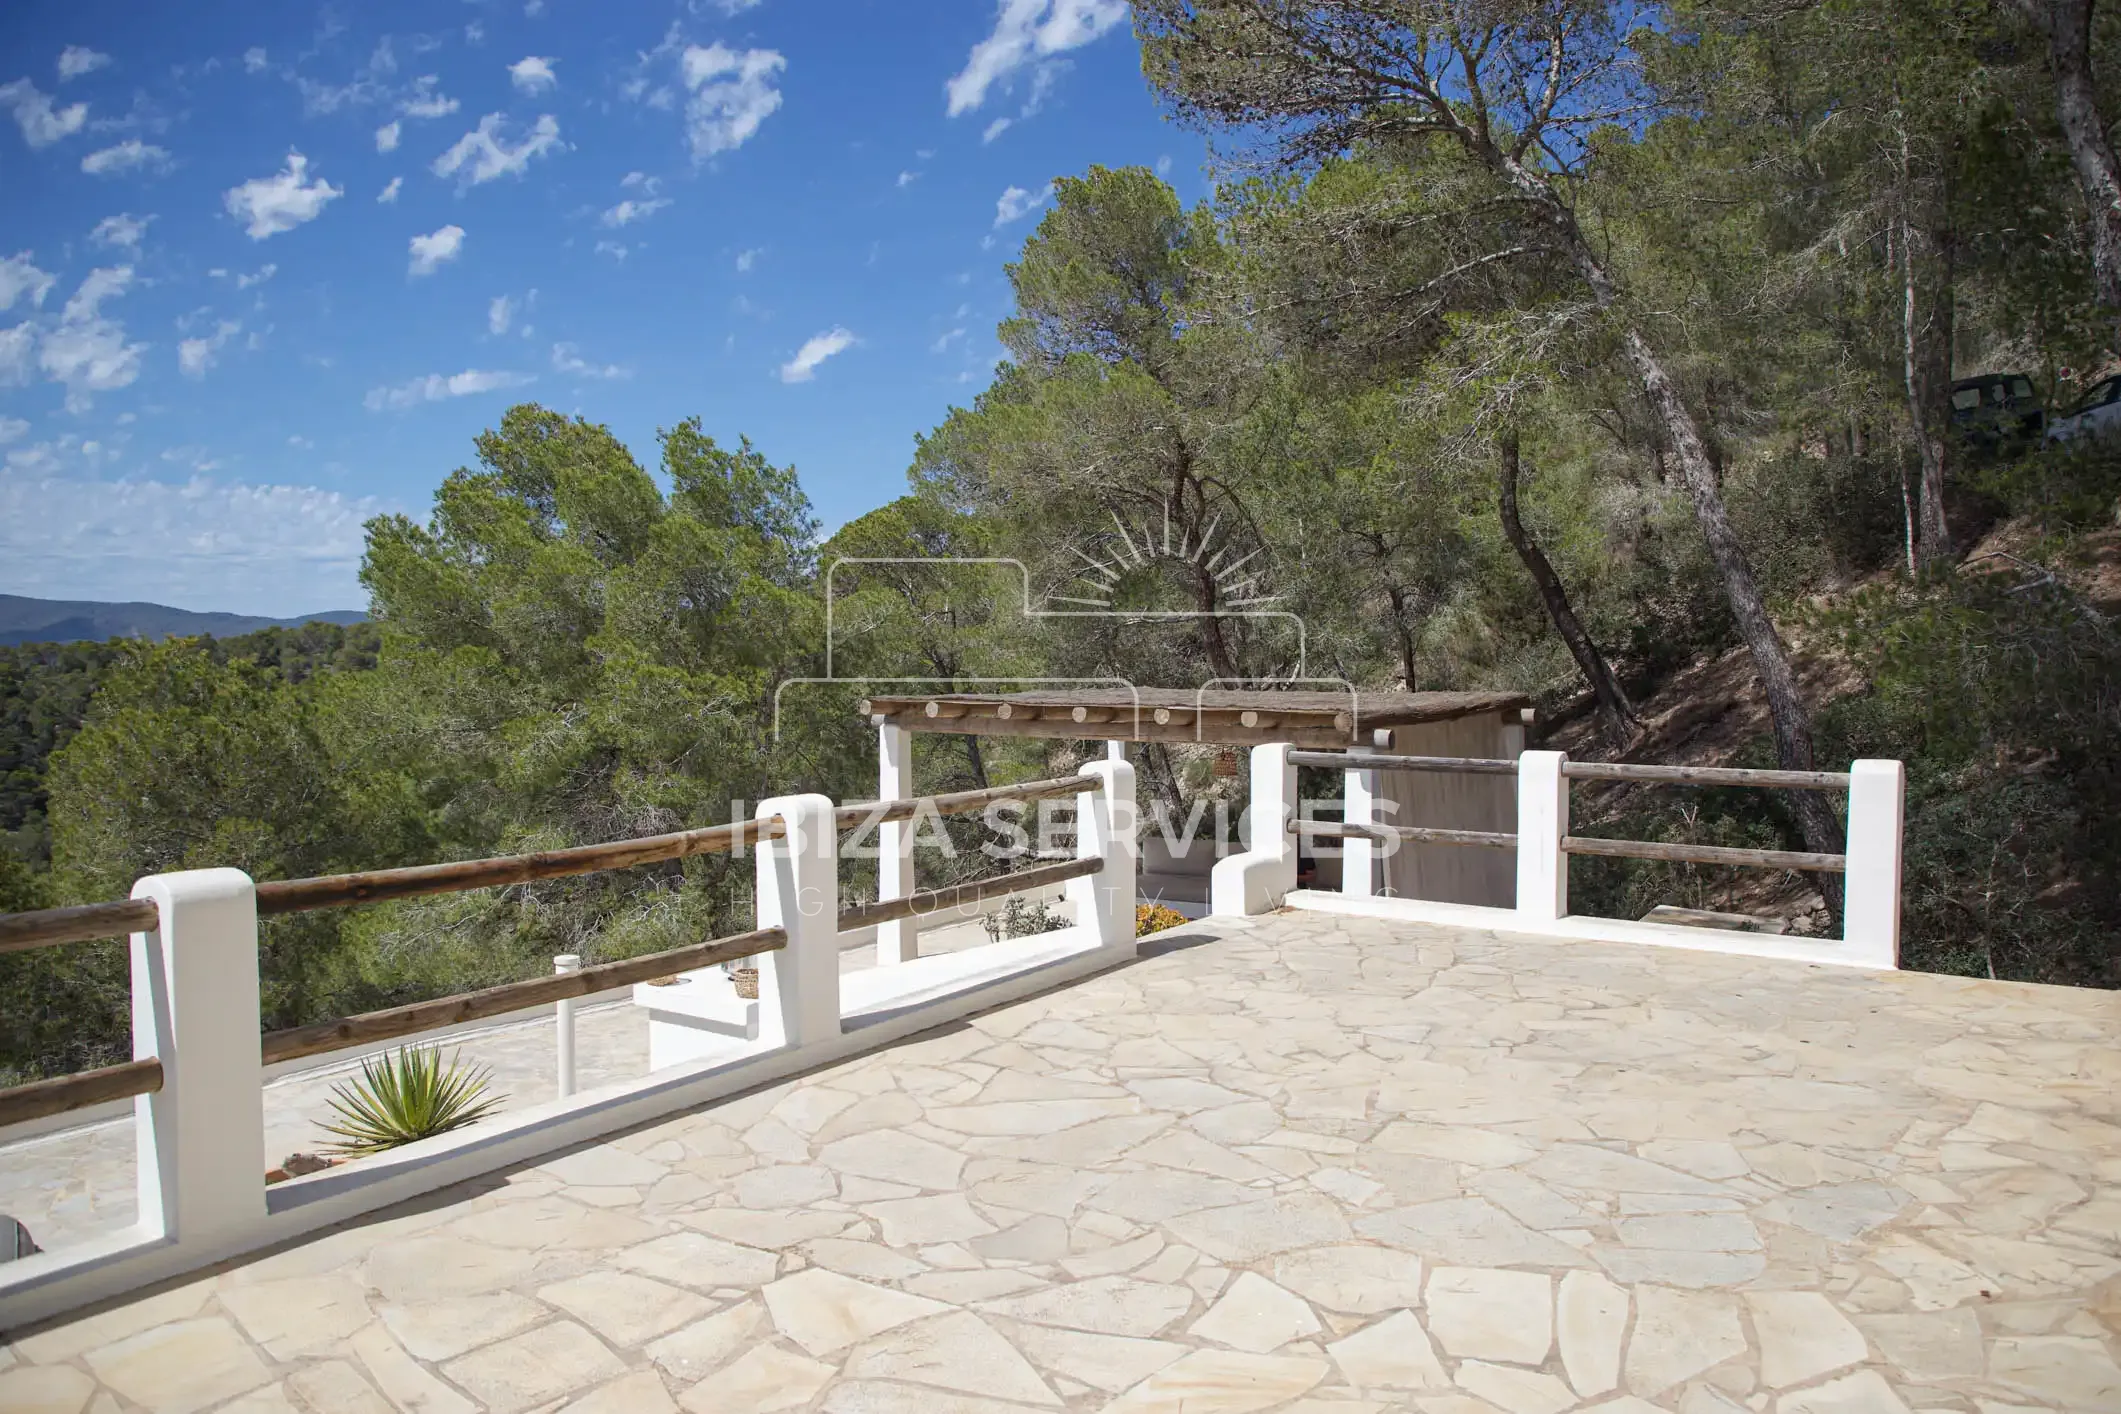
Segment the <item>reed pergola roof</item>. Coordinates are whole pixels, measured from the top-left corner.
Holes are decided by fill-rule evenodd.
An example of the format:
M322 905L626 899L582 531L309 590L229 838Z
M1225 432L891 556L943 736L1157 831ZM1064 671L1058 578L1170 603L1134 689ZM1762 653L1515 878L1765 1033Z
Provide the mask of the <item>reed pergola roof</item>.
M1038 690L997 694L961 693L868 697L858 709L877 723L891 722L915 731L944 734L1205 743L1240 747L1281 741L1308 748L1373 744L1377 731L1528 708L1532 699L1518 692L1354 692L1286 689L1212 690L1111 687Z

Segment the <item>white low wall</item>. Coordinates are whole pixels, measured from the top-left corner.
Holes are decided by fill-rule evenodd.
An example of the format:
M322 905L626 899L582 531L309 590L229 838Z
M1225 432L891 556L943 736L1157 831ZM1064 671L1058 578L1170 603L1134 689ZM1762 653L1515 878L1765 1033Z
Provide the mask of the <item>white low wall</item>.
M1067 884L1076 924L1052 933L841 975L836 840L831 800L817 794L762 803L758 818L782 820L786 836L758 849L758 926L786 929L787 947L762 957L760 1038L710 1057L497 1117L470 1128L269 1187L264 1184L262 1066L257 1020L255 888L239 870L206 870L144 878L134 893L158 902L160 928L132 939L135 1055L162 1060L163 1089L133 1102L139 1145L139 1221L133 1228L86 1244L0 1265L0 1330L10 1330L445 1187L784 1078L1120 964L1134 956L1135 803L1132 767L1109 759L1083 767L1086 789L1078 795L1078 856L1103 860L1098 871Z

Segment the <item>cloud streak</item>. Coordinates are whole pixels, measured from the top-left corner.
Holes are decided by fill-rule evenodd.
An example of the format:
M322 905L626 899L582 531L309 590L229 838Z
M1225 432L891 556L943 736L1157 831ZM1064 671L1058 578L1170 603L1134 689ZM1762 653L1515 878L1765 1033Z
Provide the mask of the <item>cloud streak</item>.
M473 369L450 375L431 374L391 387L381 387L371 390L364 399L364 406L371 411L406 409L423 404L522 386L535 380L533 375L510 371L494 371Z
M0 104L11 109L25 141L33 149L46 147L80 131L86 125L88 109L86 103L76 103L63 108L55 108L53 98L39 90L28 78L22 78L0 86Z
M464 229L451 223L431 233L412 237L409 243L410 257L408 271L409 277L417 278L432 274L444 263L454 260L461 251L465 237Z
M135 139L128 139L115 145L89 154L82 159L80 167L84 173L97 176L107 176L132 171L147 166L160 167L167 165L170 155L164 148Z
M999 0L994 30L971 50L963 69L946 83L947 113L952 118L981 107L996 84L1006 85L1023 67L1089 44L1123 22L1129 10L1125 0Z
M998 229L1020 219L1044 204L1050 198L1054 187L1049 183L1035 194L1015 185L1007 187L997 202L994 228Z
M527 94L535 95L555 88L558 80L552 66L557 60L536 56L529 56L507 67L511 82L516 89Z
M844 327L836 327L828 331L815 335L804 343L791 360L779 367L779 378L785 384L794 384L812 381L820 364L850 347L856 342L856 337Z
M432 169L437 176L457 178L461 187L475 186L508 175L521 175L536 158L559 146L559 122L551 115L541 115L523 141L511 147L502 132L503 115L494 112L483 117L479 124L433 162Z
M0 474L0 563L7 565L7 591L36 595L172 602L202 608L276 615L362 605L366 597L356 581L368 518L394 508L375 498L354 498L313 486L237 483L205 478L104 480L65 471L94 465L102 448L69 437L17 450Z
M308 161L300 152L290 151L285 167L276 176L252 179L224 193L224 205L229 214L246 222L246 233L255 241L289 231L318 217L329 202L343 195L343 189L329 185L320 177L312 179L307 176Z
M694 161L703 161L722 152L735 150L757 133L764 120L780 108L783 98L774 81L787 68L784 56L776 50L755 49L739 53L718 43L706 47L688 46L680 58L680 72L689 96L686 111L688 138Z

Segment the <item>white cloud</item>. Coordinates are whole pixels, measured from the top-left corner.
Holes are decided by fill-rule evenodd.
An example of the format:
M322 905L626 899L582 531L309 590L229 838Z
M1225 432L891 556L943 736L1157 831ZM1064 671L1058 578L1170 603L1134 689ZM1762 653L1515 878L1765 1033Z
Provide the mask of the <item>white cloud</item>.
M0 446L20 439L28 430L31 424L23 419L5 416L0 416Z
M41 307L44 299L56 281L56 277L34 265L31 251L24 251L0 261L0 311L11 309L18 298L27 295L31 304Z
M254 46L246 51L242 58L246 72L254 74L263 71L268 65L268 54L264 48Z
M101 304L124 293L133 281L132 266L96 268L85 278L65 306L57 326L44 330L38 340L38 364L48 378L67 387L67 409L79 413L90 407L92 393L125 388L137 379L146 344L128 343L123 325L101 314ZM14 331L21 338L27 324Z
M431 374L394 387L373 389L365 396L364 405L371 411L409 408L420 404L521 386L535 380L532 375L509 371L487 371L474 369L451 375Z
M995 29L969 52L965 67L946 84L948 114L953 117L981 107L992 87L1008 80L1026 64L1081 47L1104 35L1125 20L1129 9L1124 0L998 0Z
M219 321L213 336L184 339L178 346L179 371L188 378L199 379L214 365L218 352L241 327L237 322Z
M621 189L638 189L651 196L659 190L662 183L662 178L650 176L640 171L629 171L620 181Z
M437 75L424 75L415 80L412 92L400 102L400 112L409 117L417 119L434 119L456 112L460 106L459 101L441 94L436 90L439 80Z
M724 15L733 17L756 7L763 0L716 0L717 6Z
M668 199L656 199L641 201L626 199L603 212L600 218L601 223L608 227L621 227L646 218L673 203Z
M365 604L357 576L365 544L364 522L394 506L310 486L231 483L180 474L169 479L100 479L93 469L108 459L109 449L68 437L17 450L0 476L0 560L9 566L9 589L27 594L173 602L201 608L280 615ZM193 465L212 460L198 453Z
M1014 124L1014 120L1005 116L992 120L982 132L981 139L982 144L989 144Z
M717 42L709 47L687 46L679 62L684 83L691 96L687 102L686 117L691 151L696 162L739 147L756 133L763 121L781 106L782 94L774 85L776 75L786 68L786 60L777 50L755 49L738 53Z
M403 184L403 176L395 176L378 195L376 199L379 204L394 204L398 198Z
M898 175L896 182L897 187L902 188L908 186L918 179L921 174L910 170L902 170Z
M559 145L559 123L550 115L540 115L529 136L512 148L499 135L503 115L496 113L484 116L476 129L466 134L433 163L432 170L439 176L457 175L462 186L478 185L505 175L520 175L534 159Z
M399 145L402 132L402 121L394 120L375 129L375 145L377 153L388 153L394 151Z
M273 263L266 263L253 272L247 274L239 273L232 276L236 290L246 290L269 281L277 273L277 265ZM231 278L227 269L216 268L208 272L211 277L219 279Z
M629 253L629 247L622 243L608 240L599 240L594 247L596 253L610 255L615 259L623 263Z
M998 229L1021 218L1044 204L1052 194L1053 187L1050 183L1035 194L1014 185L1007 188L997 202L994 227Z
M71 323L92 321L100 317L100 307L104 300L122 295L132 282L133 270L131 266L94 268L84 279L64 308L61 320Z
M28 382L31 376L37 331L33 323L25 322L0 330L0 386L18 386Z
M520 91L534 95L554 88L558 82L552 67L556 60L535 56L528 56L507 67L512 84Z
M229 214L247 222L246 233L254 240L262 240L315 219L329 202L344 194L342 189L328 185L322 178L306 180L307 160L300 152L290 151L284 169L273 177L253 179L225 192L224 203Z
M965 327L957 327L948 331L935 340L931 345L931 351L938 354L946 352L954 342L963 337L966 333Z
M97 244L113 247L137 248L152 217L136 218L127 212L103 218L91 232L90 239Z
M782 382L792 384L812 381L818 366L827 359L845 350L856 342L855 336L843 327L835 327L806 341L791 360L780 367L779 376Z
M0 103L11 107L25 141L31 148L42 148L80 131L87 121L87 104L76 103L55 111L51 96L44 94L26 77L0 87Z
M749 272L754 266L757 256L762 253L762 248L751 248L740 252L735 259L735 268L740 273Z
M631 376L630 370L616 365L595 365L581 358L577 344L569 343L557 343L552 346L551 357L554 369L564 374L607 380L623 379Z
M129 171L145 166L163 166L169 161L169 152L158 146L144 143L135 137L83 157L80 167L84 173L100 176Z
M515 305L511 296L503 295L494 298L490 303L488 316L489 332L496 336L507 335L513 320Z
M1156 174L1160 177L1167 175L1172 167L1172 158L1166 154L1158 157L1155 164Z
M451 223L427 235L416 235L409 241L410 257L408 273L412 277L422 277L433 273L442 264L455 259L460 254L466 232L460 227Z
M110 56L83 46L69 45L62 51L57 62L57 70L60 81L65 82L111 64Z

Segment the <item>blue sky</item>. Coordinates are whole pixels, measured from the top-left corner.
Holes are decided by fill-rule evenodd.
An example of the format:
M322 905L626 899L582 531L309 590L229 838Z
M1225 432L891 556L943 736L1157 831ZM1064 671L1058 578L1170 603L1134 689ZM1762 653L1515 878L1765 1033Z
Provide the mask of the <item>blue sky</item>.
M1146 89L1121 0L696 0L690 4L591 5L584 0L433 0L368 6L8 5L0 27L0 592L53 598L130 599L279 616L366 603L356 581L363 520L383 510L425 515L433 490L512 401L530 400L609 424L651 466L656 429L695 414L725 443L741 434L799 473L828 529L901 494L915 438L988 383L1009 298L1001 267L1035 226L1049 181L1095 164L1159 166L1189 204L1207 195L1202 140L1164 120Z

